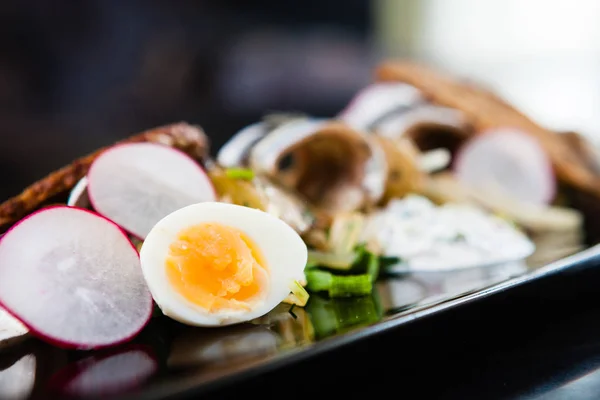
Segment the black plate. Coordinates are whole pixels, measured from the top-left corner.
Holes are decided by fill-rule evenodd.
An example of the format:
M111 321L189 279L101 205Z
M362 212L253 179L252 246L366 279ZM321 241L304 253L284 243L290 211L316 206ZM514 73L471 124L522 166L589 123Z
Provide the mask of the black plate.
M197 395L211 391L223 385L299 362L396 328L422 317L435 315L559 272L588 264L600 257L600 247L593 247L573 255L541 266L533 262L442 272L424 272L382 277L373 296L348 299L330 299L313 294L305 309L281 305L260 321L231 327L207 329L187 327L161 316L154 318L148 326L132 343L109 350L97 352L63 351L32 338L0 354L0 398L50 399L55 398L119 398L160 399L192 391Z

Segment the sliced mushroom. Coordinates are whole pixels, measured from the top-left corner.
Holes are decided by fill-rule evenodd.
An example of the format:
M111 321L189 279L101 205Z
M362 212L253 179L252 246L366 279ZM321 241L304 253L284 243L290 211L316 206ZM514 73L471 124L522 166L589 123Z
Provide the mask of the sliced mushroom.
M236 179L228 176L225 169L216 165L212 165L207 171L210 178L214 186L220 201L249 207L259 209L263 211L267 211L268 205L268 198L257 189L254 182L246 179Z
M254 180L255 187L259 193L267 199L266 204L266 211L271 214L276 216L284 221L299 233L302 234L306 232L312 227L315 222L315 218L307 203L297 194L277 183L273 180L266 176L257 176Z
M221 148L218 152L216 159L217 163L223 167L242 167L248 165L248 158L250 151L255 144L263 138L271 131L277 127L293 119L305 118L304 114L282 113L267 114L262 120L245 127L232 136Z
M453 157L463 144L473 136L469 127L460 128L448 125L444 125L433 122L423 122L413 125L403 136L413 141L419 150L426 152L433 150L442 149L447 149Z
M207 170L218 194L220 201L241 205L262 210L276 216L284 221L299 233L303 234L313 225L314 219L308 204L300 195L284 187L267 176L257 175L251 180L237 179L227 176L225 168L216 165Z
M463 128L466 124L464 117L460 111L452 108L423 103L412 108L391 113L380 119L373 128L377 133L387 137L391 137L395 138L403 135L416 125L423 123L433 123L459 129Z
M384 154L372 139L342 122L326 120L301 118L280 125L254 146L250 154L250 166L256 171L267 175L296 190L312 204L329 212L354 210L379 201L383 194L387 169Z
M373 138L384 152L388 167L387 171L385 191L381 203L387 203L390 199L402 197L410 193L419 192L425 178L425 173L421 168L419 163L420 159L420 153L411 141L403 138L399 139L394 139L373 134Z
M421 170L427 173L433 173L441 171L445 169L450 165L452 156L451 152L445 148L438 148L421 153L418 161L419 167Z
M268 131L266 122L261 121L250 125L237 132L234 136L222 146L217 155L216 159L219 164L224 167L230 167L243 166L247 165L247 160L248 154L253 145L267 134Z

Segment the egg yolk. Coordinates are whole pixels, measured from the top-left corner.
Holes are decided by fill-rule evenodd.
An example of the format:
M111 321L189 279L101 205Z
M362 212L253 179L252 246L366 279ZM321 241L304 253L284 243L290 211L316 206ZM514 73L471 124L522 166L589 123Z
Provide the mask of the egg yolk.
M269 279L268 270L263 257L255 243L243 232L235 228L216 223L202 223L180 231L175 241L170 245L166 263L167 276L173 288L190 302L210 312L226 309L241 310L251 310L252 303L265 294Z

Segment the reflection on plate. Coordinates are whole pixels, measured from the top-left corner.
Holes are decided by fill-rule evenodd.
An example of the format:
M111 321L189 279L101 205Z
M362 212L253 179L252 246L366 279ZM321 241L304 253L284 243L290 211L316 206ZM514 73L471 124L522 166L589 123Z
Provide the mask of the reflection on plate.
M254 321L253 323L268 325L270 329L278 334L279 338L279 349L290 349L314 342L314 330L310 316L304 307L298 307L285 303L281 303L270 312L264 316Z
M222 363L239 363L254 359L259 359L277 352L279 341L278 335L265 326L246 324L242 325L212 329L206 328L192 328L186 329L178 336L173 341L167 363L170 368L183 368L193 366L211 366Z
M33 340L14 345L0 352L0 399L14 400L35 399L44 399L48 398L43 385L51 375L66 364L67 360L64 352L52 346Z
M449 263L428 263L423 260L419 260L419 262L410 264L408 263L402 262L389 266L386 271L393 274L398 274L414 272L448 272L475 269L486 269L494 267L504 268L502 267L509 265L523 264L524 260L533 255L535 251L535 247L533 245L528 249L522 249L524 250L521 254L517 254L513 257L499 260L489 260L489 262L478 260L473 260L473 262Z
M381 299L383 307L388 314L394 313L414 307L429 304L446 300L475 291L523 274L528 271L528 266L523 262L516 262L496 265L491 265L484 268L476 268L446 271L417 271L403 275L385 279L378 283L377 290Z
M29 353L22 356L6 368L0 370L0 398L10 400L26 399L31 395L36 381L36 370L37 362L35 354Z
M377 292L373 292L372 295L350 298L330 298L314 294L310 298L306 306L306 310L309 315L314 331L314 335L317 340L338 334L344 333L356 328L373 324L379 321L382 317L384 312Z
M117 393L121 393L138 386L155 373L158 368L158 364L150 348L143 346L132 345L105 354L101 353L72 363L57 372L49 381L48 387L54 392L69 397L106 396Z

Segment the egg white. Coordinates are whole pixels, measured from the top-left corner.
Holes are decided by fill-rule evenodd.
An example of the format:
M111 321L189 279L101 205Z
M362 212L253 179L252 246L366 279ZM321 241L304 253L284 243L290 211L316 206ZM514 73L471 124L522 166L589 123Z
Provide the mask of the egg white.
M307 261L307 246L295 230L277 217L259 210L232 204L216 202L203 202L182 208L166 216L155 225L147 236L140 250L140 258L144 276L155 301L165 315L185 324L197 326L221 326L244 322L264 315L284 300L290 292L290 282L303 279L305 266ZM259 300L251 310L232 310L224 309L210 312L191 302L178 293L169 282L166 271L166 262L171 244L175 241L182 230L191 226L209 222L213 222L242 230L262 253L269 272L269 282L264 300Z

